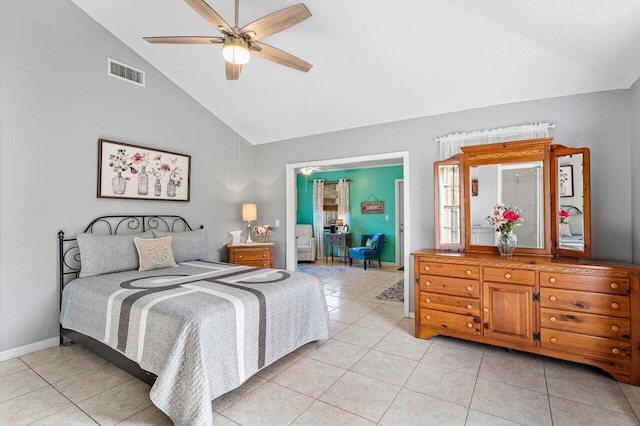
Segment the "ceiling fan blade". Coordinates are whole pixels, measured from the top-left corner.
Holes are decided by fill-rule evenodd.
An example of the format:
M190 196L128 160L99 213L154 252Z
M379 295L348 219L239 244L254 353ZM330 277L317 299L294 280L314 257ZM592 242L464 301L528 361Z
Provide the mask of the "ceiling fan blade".
M238 80L242 69L242 65L238 64L235 64L225 61L225 68L226 76L227 80Z
M180 44L204 44L219 43L223 43L224 39L221 37L193 36L167 36L165 37L144 37L144 41L145 40L150 43L157 43Z
M273 34L280 32L297 24L309 18L311 14L305 5L301 3L296 5L285 8L265 16L243 27L239 32L244 35L251 41L258 40Z
M251 42L262 49L259 51L254 51L255 54L264 58L285 66L304 72L308 72L314 66L301 59L283 51L266 44L258 42Z
M206 20L218 30L224 34L235 34L231 27L227 24L225 20L216 12L203 0L184 0L190 6L197 12Z

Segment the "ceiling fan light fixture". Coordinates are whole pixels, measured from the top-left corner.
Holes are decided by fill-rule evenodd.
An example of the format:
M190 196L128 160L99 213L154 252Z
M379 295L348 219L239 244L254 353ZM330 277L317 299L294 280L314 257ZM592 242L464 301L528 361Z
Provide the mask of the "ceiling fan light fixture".
M249 43L245 40L241 38L233 37L229 37L224 39L224 45L222 50L224 59L228 62L235 64L243 65L249 62L251 56L249 50Z

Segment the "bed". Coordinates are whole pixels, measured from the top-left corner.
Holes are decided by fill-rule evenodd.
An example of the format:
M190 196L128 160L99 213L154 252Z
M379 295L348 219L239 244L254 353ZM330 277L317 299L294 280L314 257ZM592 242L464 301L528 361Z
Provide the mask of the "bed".
M169 416L176 425L210 425L212 421L211 400L236 388L255 373L308 342L328 338L330 329L328 313L321 283L314 276L275 269L264 269L207 261L206 256L206 237L203 229L195 230L180 216L104 216L92 221L81 235L70 238L59 232L60 274L60 343L78 342L152 385L150 396L154 404ZM140 261L148 255L165 258L169 256L158 242L172 243L170 250L177 266L143 271L136 270ZM132 262L132 249L130 245L132 241L140 259ZM142 250L145 244L153 249Z
M569 215L565 223L561 223L559 228L560 240L560 244L562 247L579 250L584 250L583 223L583 212L578 208L572 205L562 205L560 210L567 212Z

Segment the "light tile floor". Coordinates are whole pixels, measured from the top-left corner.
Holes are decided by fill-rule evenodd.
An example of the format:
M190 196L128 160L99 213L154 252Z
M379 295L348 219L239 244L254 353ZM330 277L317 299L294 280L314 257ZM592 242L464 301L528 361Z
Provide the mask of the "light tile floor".
M597 369L576 364L443 337L422 340L413 338L413 320L403 318L403 304L378 300L376 296L402 278L401 272L388 266L366 270L355 266L347 272L320 278L324 285L332 323L332 337L326 341L310 343L258 373L239 388L213 401L214 425L407 425L551 425L640 425L640 388L618 383ZM78 346L52 348L0 363L0 425L171 425L169 419L153 406L148 396L148 386Z

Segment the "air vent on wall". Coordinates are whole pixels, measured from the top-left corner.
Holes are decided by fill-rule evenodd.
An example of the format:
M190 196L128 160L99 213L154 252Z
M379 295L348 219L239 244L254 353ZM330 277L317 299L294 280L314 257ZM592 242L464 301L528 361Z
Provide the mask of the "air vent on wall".
M139 70L127 65L118 62L108 57L107 72L108 75L143 87L145 86L145 74L143 71Z

